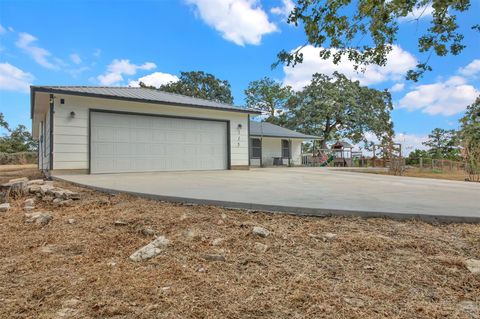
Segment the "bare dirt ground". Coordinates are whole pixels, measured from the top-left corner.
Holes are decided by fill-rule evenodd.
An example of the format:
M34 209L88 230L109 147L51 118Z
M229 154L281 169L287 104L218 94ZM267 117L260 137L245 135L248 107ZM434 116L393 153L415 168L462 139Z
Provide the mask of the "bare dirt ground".
M50 211L55 219L44 227L24 223L23 198L12 201L12 210L0 214L0 318L480 318L480 275L475 275L466 268L465 260L471 258L480 259L480 225L466 224L435 225L414 221L403 222L381 219L303 217L232 210L209 206L191 206L161 202L121 195L111 196L59 183L62 187L81 192L82 198L71 207L55 207L49 202L37 201L37 211ZM141 232L147 227L172 241L161 255L147 261L135 262L128 259L129 255L155 238ZM263 226L272 232L267 238L261 238L251 233L254 226ZM39 174L34 171L17 170L17 174L8 169L9 178ZM225 261L209 261L204 258L207 253L225 256ZM257 243L267 245L268 249L262 253ZM76 222L72 225L66 221L73 218ZM0 170L3 180L5 172Z

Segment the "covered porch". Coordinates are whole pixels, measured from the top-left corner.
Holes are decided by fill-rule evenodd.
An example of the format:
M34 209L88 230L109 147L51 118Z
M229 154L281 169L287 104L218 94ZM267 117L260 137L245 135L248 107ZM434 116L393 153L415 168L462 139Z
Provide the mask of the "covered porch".
M308 135L291 130L266 122L252 122L250 124L249 149L249 164L253 167L291 166L302 166L302 143L307 140L321 139L316 136Z

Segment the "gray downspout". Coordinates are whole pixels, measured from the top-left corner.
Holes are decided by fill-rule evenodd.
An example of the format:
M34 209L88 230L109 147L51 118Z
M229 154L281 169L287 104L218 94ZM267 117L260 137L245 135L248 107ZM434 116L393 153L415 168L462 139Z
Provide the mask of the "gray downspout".
M54 116L54 95L52 94L50 94L49 104L50 110L50 133L49 131L50 137L50 152L49 156L50 162L49 161L50 170L53 170L53 145L54 145L53 140L53 136Z

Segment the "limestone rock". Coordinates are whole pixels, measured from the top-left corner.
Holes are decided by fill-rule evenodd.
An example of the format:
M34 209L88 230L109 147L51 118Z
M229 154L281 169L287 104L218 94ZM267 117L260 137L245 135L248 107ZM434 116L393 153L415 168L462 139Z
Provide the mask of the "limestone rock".
M29 212L30 212L36 208L33 206L25 206L24 209L24 211Z
M27 186L36 185L44 185L45 183L46 182L42 179L37 179L35 180L31 180L27 182Z
M128 222L120 220L116 220L115 222L114 220L114 225L117 226L127 226L128 224Z
M80 199L80 195L79 193L68 190L63 190L63 197L65 200L72 199L72 200L76 200Z
M135 262L146 260L154 257L160 254L166 246L167 247L170 243L170 241L166 238L164 236L160 236L150 243L141 248L135 252L128 258L133 261L137 261Z
M264 253L268 250L268 246L262 243L256 242L254 248L255 246L255 250L260 253Z
M155 231L153 229L149 228L145 228L143 229L142 229L141 233L145 236L153 236L155 235Z
M48 224L53 218L49 213L39 212L36 212L32 213L27 213L26 212L25 217L27 217L26 223L33 223L44 226Z
M26 178L21 178L13 179L11 180L6 184L10 186L10 188L9 195L15 198L16 197L20 197L24 195L27 191L27 186L28 178L24 177Z
M337 236L338 235L333 233L327 232L322 235L322 239L325 241L329 241L335 239Z
M70 224L76 224L76 220L72 218L71 218L67 220L67 223Z
M27 191L32 194L39 193L42 185L32 184L34 185L28 185L27 187Z
M214 246L218 246L225 240L222 238L217 238L213 240L211 244Z
M34 206L35 202L35 198L29 198L25 200L24 203L25 206Z
M479 275L480 273L480 260L474 259L469 259L465 261L465 264L468 270L473 274Z
M10 208L10 204L8 203L2 203L4 204L0 204L0 212L7 212Z
M270 235L270 231L262 227L255 226L252 231L254 235L256 235L264 238Z

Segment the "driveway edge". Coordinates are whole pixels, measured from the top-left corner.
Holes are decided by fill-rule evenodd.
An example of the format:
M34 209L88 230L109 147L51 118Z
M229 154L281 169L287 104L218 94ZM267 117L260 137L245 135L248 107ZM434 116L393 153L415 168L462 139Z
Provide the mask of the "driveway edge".
M431 223L480 223L480 217L445 215L418 214L383 212L347 210L342 210L323 208L298 207L237 202L223 201L182 197L159 195L138 192L114 190L107 188L89 185L71 181L55 176L50 176L54 180L61 181L85 188L109 194L126 194L154 200L190 204L207 205L218 206L231 209L240 209L271 213L281 213L299 216L328 217L352 217L375 218L387 218L395 220L419 220Z

